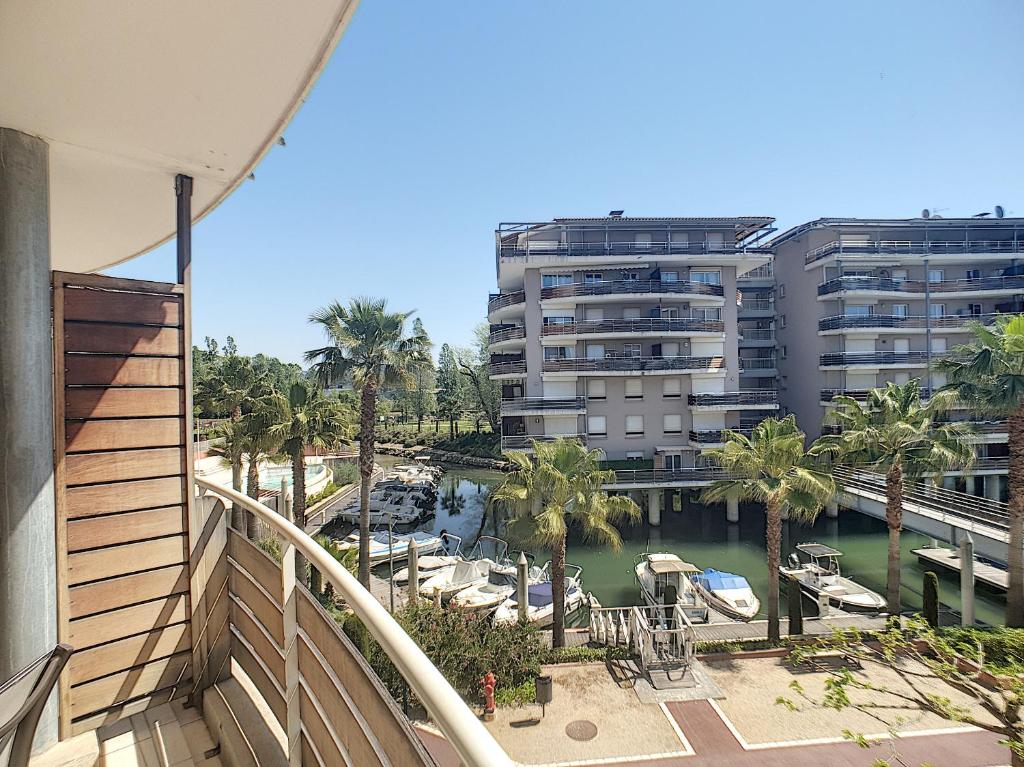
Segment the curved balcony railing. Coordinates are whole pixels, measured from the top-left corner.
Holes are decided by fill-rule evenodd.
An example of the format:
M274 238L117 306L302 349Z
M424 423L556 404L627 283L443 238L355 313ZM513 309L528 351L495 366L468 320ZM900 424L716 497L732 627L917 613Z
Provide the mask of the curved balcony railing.
M559 398L551 397L525 397L501 400L500 411L502 415L514 415L522 413L531 413L549 411L558 411L573 410L583 412L586 408L586 401L584 397Z
M731 478L731 474L718 467L689 467L691 468L662 469L616 470L616 485L629 484L664 483L705 483L709 484L716 481Z
M739 253L748 253L752 255L770 255L770 251L764 248L736 246L731 244L719 244L703 242L604 242L593 243L581 242L560 242L540 239L511 244L503 243L498 246L498 253L501 258L556 257L590 257L628 255L661 256L670 255L701 255L729 257Z
M881 328L904 329L952 329L965 328L972 322L979 322L983 324L992 324L999 315L995 314L944 316L938 317L893 315L872 314L867 316L859 315L838 315L820 319L818 323L819 332L844 329Z
M503 450L520 450L532 448L534 442L543 443L555 441L557 439L564 438L578 440L583 446L587 444L587 434L563 434L561 435L515 435L503 436L501 439L501 446Z
M1012 254L1024 252L1024 242L1008 240L950 241L926 242L902 241L885 241L861 242L860 243L835 241L827 243L808 252L804 261L809 264L833 256L846 258L897 255L927 256L932 255L952 255L982 253Z
M774 390L747 390L746 391L715 393L691 393L688 397L688 403L692 406L710 407L715 406L735 406L739 408L744 406L763 405L778 405L778 392Z
M542 329L542 336L563 335L575 335L633 333L725 333L725 325L722 321L687 318L640 318L628 319L586 320L562 323L552 323L544 325Z
M720 444L726 441L728 432L734 432L739 433L749 437L753 431L748 428L736 428L732 429L706 430L690 430L688 435L690 443L701 444Z
M525 303L525 292L521 290L508 293L491 294L489 298L488 307L488 314L506 307Z
M493 330L489 333L489 343L494 344L510 340L525 339L525 327L519 326L517 327L510 327Z
M518 374L526 375L526 363L524 359L519 361L499 362L489 363L488 370L490 376Z
M476 767L513 767L513 762L449 683L415 642L373 596L327 551L283 516L243 494L204 479L196 478L196 483L201 489L215 494L255 515L261 524L273 531L290 548L299 553L322 574L383 649L464 763Z
M687 370L715 370L724 367L724 358L716 356L678 356L676 357L607 357L600 359L575 358L571 359L545 360L543 364L543 372L613 372L617 371L630 372L641 372Z
M1002 291L1024 289L1024 275L1015 275L938 281L904 280L876 277L847 276L835 278L819 284L817 291L820 296L844 292L853 292L860 291L902 294L943 294L959 292Z
M948 356L949 352L910 351L906 352L875 352L827 353L820 356L820 366L867 365L914 365L927 364L932 360L936 360Z
M541 289L541 299L551 299L624 294L647 294L690 295L724 297L724 289L722 285L699 282L648 280L617 280L566 284Z

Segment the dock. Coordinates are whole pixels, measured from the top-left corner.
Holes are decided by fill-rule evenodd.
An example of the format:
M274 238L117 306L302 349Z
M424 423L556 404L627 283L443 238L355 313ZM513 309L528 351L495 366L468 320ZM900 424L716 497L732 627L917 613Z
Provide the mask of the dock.
M884 630L886 626L887 616L881 615L845 613L835 611L827 617L805 617L803 621L803 636L828 635L835 629L855 629L863 632ZM694 624L693 629L696 641L701 642L726 641L739 641L767 639L767 620L756 620L748 622L731 621L720 623ZM780 633L784 636L789 635L788 618L782 617L780 621Z
M959 550L939 547L926 547L911 551L923 563L936 566L960 574L961 568ZM1003 591L1008 591L1008 572L986 562L975 559L973 567L975 581L983 583L991 588Z

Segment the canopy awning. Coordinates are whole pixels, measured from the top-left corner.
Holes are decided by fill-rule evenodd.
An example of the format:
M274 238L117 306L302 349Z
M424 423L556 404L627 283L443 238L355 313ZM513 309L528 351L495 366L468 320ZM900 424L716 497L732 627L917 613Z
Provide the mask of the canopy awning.
M194 177L193 220L201 219L246 179L261 158L279 138L323 68L354 11L359 0L319 0L285 4L276 0L181 0L159 3L106 0L100 3L53 0L4 0L0 5L0 126L43 138L50 144L51 256L53 268L84 272L111 266L154 248L174 235L174 178L179 172Z

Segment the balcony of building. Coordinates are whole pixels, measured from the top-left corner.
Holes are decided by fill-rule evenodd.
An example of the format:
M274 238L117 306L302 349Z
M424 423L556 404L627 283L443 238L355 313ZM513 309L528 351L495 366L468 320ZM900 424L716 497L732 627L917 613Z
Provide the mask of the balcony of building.
M534 442L549 443L561 438L574 439L587 446L587 435L580 433L573 433L569 434L533 434L503 435L501 439L501 450L506 451L532 451Z
M526 375L526 361L524 355L520 354L492 354L488 366L489 377L493 380L505 380L521 378Z
M586 411L586 401L584 397L520 397L516 398L502 399L500 405L500 412L502 416L559 415L577 415Z
M739 327L737 343L740 348L768 348L776 346L776 337L774 328Z
M832 241L809 251L804 259L807 265L838 260L884 261L889 262L895 259L912 262L927 259L933 261L984 260L1021 257L1024 252L1024 239L1015 239L1013 231L1007 231L1004 239L950 240L929 241L870 239L859 241L840 240Z
M702 430L689 430L688 437L689 444L693 447L703 449L719 447L723 446L727 440L728 432L735 432L749 437L752 433L750 428L737 427L737 428Z
M774 272L773 263L769 262L737 276L737 285L742 288L771 288L774 284Z
M819 356L819 369L844 368L848 369L855 368L874 369L881 368L895 368L908 369L927 368L932 362L945 356L949 352L907 351L900 352L886 351L877 351L873 352L846 352L826 353Z
M572 376L581 375L612 375L649 374L653 375L679 373L707 373L724 372L724 358L719 356L690 356L656 357L626 356L616 357L606 356L601 358L573 358L551 359L543 361L543 371L545 376L563 374Z
M739 319L759 319L770 318L774 316L774 303L770 295L766 294L753 294L755 295L740 293L740 301L737 310L737 315Z
M488 304L488 321L493 324L497 324L514 317L522 316L525 311L525 292L521 290L495 294L490 294Z
M699 282L654 279L632 280L598 280L544 287L541 291L542 305L566 305L623 301L641 301L645 300L660 301L665 298L677 299L683 301L696 301L710 305L721 305L725 302L723 285Z
M860 402L866 401L870 393L871 389L867 388L825 388L820 390L819 395L819 401L822 406L833 406L836 399L841 396L845 396ZM920 395L923 402L927 402L931 398L932 390L926 386L922 386L920 390ZM958 411L969 410L966 406L959 404L954 404L953 409ZM885 383L883 380L878 385L884 387Z
M525 340L526 336L525 327L521 325L491 325L489 331L488 339L489 347L492 352L496 352L520 348L525 346Z
M730 474L718 467L710 466L698 466L694 467L639 469L615 469L616 478L614 483L608 486L609 489L620 490L658 488L695 488L706 487L720 480L730 478Z
M706 412L721 412L733 410L778 410L778 392L774 390L743 390L734 392L710 393L692 393L688 395L688 403L692 410Z
M818 332L823 335L835 335L855 331L871 330L880 333L921 334L929 330L933 333L950 334L966 332L971 323L978 322L986 325L992 324L999 315L994 313L982 314L972 314L967 313L959 315L946 315L929 317L925 315L858 314L837 315L818 319Z
M725 323L719 320L708 320L697 318L670 318L659 317L653 318L586 320L545 323L541 330L542 340L552 342L574 340L580 338L596 338L619 339L661 337L723 338L725 333Z
M840 299L848 296L882 298L896 296L910 296L923 299L926 295L945 298L980 298L1016 295L1024 289L1024 274L932 281L888 278L884 277L848 275L831 279L819 284L817 291L819 301Z
M741 357L739 361L740 365L740 376L746 376L763 378L777 375L777 364L775 355L770 356L756 357Z

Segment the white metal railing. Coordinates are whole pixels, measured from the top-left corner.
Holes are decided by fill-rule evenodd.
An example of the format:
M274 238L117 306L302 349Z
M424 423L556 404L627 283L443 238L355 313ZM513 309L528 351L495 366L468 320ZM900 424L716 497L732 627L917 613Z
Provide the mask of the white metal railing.
M305 533L285 518L262 504L234 490L201 478L195 478L200 491L209 491L254 514L305 557L333 586L387 654L467 767L513 767L514 763L426 655L376 599L330 554Z
M939 255L981 253L1017 253L1024 250L1024 242L1008 239L1002 240L953 241L870 240L857 242L853 241L832 241L807 252L805 262L809 264L834 254L841 256L908 255Z
M678 604L666 606L646 606L590 608L590 633L592 642L610 646L624 645L639 657L641 668L645 674L655 665L680 665L687 666L694 660L696 636L693 625L686 613Z

